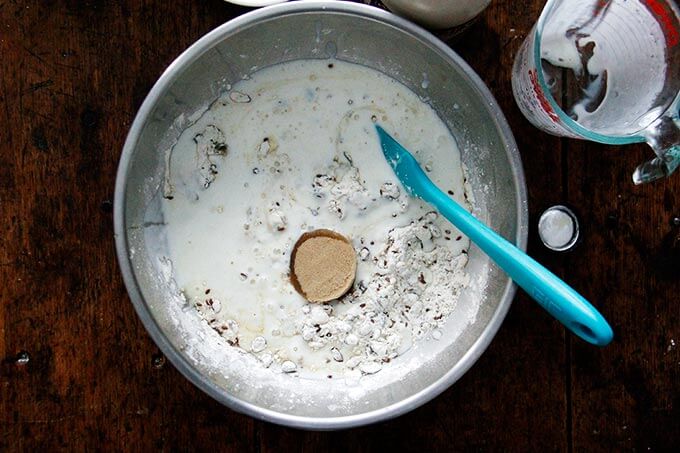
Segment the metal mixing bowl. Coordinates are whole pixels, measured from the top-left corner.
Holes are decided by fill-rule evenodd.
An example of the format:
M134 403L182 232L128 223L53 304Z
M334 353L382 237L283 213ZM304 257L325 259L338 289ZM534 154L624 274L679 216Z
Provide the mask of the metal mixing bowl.
M458 139L474 196L476 215L520 247L525 249L527 232L526 188L520 160L513 137L500 109L482 81L460 57L426 31L387 12L359 4L339 2L294 2L253 11L217 28L199 40L172 63L152 89L135 118L124 147L117 176L114 213L117 252L124 280L135 308L151 336L175 367L200 389L234 410L276 423L312 429L333 429L362 425L394 417L427 402L455 382L473 364L488 345L506 315L515 292L514 284L474 246L470 248L468 269L474 280L461 297L439 340L419 342L402 361L399 357L381 372L353 384L336 380L311 381L286 375L264 378L253 358L232 348L218 348L210 335L215 335L185 304L174 281L164 233L164 219L160 209L166 152L196 113L254 70L281 62L303 58L333 58L366 65L399 80L431 104ZM430 84L423 83L424 74ZM463 315L473 313L473 319Z

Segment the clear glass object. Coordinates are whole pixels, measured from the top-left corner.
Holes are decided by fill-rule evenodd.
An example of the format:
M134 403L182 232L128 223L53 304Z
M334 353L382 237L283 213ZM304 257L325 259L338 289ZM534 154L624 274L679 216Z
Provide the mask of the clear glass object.
M655 152L655 157L637 167L632 180L637 184L651 181L670 175L680 166L680 41L679 10L675 2L662 0L548 0L537 22L523 43L515 59L512 75L513 94L524 115L538 128L555 135L617 145L642 142L647 142Z
M538 226L539 237L544 245L548 248L555 251L566 251L571 249L576 243L579 237L579 224L576 216L568 207L561 205L557 205L549 208L543 212L539 219Z

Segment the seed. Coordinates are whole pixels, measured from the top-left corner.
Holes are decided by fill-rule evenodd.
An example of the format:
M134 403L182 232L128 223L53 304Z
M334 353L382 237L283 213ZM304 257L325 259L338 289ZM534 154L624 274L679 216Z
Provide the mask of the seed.
M375 362L362 362L359 367L362 373L369 374L374 374L381 370L383 366L379 363Z
M368 258L370 254L370 252L368 248L364 247L359 251L359 257L361 260L362 261L366 261Z
M332 358L337 362L343 362L344 359L342 354L339 349L335 348L332 348L331 351Z
M229 97L233 102L238 103L248 103L252 101L251 97L247 94L237 91L232 91L229 95Z
M344 341L347 345L353 346L357 344L359 340L357 336L353 334L348 334Z

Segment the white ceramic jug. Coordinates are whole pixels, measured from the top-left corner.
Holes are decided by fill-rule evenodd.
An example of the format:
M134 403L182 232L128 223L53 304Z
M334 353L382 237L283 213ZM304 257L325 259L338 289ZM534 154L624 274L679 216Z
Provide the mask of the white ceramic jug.
M382 0L385 5L393 12L430 28L435 29L442 29L454 27L466 23L475 17L487 7L491 0Z

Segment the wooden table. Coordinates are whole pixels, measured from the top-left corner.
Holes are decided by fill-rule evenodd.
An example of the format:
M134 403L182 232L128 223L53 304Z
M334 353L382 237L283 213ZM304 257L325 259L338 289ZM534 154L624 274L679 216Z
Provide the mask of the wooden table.
M398 419L373 426L335 433L302 432L261 422L228 410L203 394L166 363L138 320L122 283L114 252L111 202L118 159L128 129L141 102L163 69L185 48L214 27L247 10L216 0L89 1L0 2L0 241L0 450L93 449L271 451L370 450L380 448L417 450L602 451L613 450L678 451L680 439L680 219L680 175L650 185L634 186L629 178L634 167L652 153L646 146L605 146L552 137L533 128L517 109L511 93L510 74L513 56L543 7L540 0L495 1L463 36L448 42L473 66L497 98L515 134L525 164L532 227L529 251L592 300L611 322L617 338L602 350L575 339L521 292L488 351L461 380L435 400ZM578 209L584 239L572 253L549 252L536 240L535 223L543 208L565 202Z

